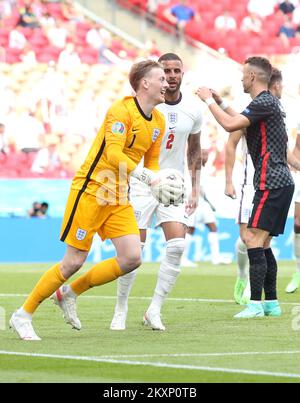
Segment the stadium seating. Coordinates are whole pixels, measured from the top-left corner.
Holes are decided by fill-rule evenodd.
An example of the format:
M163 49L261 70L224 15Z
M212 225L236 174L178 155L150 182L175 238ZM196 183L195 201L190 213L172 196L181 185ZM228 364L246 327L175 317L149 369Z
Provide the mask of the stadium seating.
M50 135L56 137L56 148L59 158L60 164L57 168L38 173L32 171L32 163L38 152L25 153L16 148L14 134L8 132L8 154L0 153L0 178L59 178L72 177L80 162L86 154L86 150L95 134L97 127L86 129L88 133L76 133L76 128L68 129L68 120L75 113L76 103L82 94L88 91L92 98L93 107L99 111L95 112L96 127L101 120L107 104L115 100L119 95L124 83L128 68L126 62L123 64L122 59L133 60L138 56L138 50L119 37L112 35L109 51L116 57L106 61L99 58L99 50L89 46L86 41L86 34L92 27L92 23L83 16L77 22L65 20L61 3L57 2L44 3L42 7L56 20L62 21L70 34L67 42L73 42L82 64L66 71L57 65L56 69L58 74L64 83L63 99L60 104L53 107L47 97L42 98L39 89L51 63L57 63L62 50L52 45L48 39L46 29L42 27L34 29L22 26L21 31L27 40L29 50L34 52L37 64L27 64L22 62L24 54L22 49L9 48L9 33L17 25L20 16L19 11L24 5L23 0L17 0L11 16L1 19L0 32L0 45L5 51L5 61L0 64L0 71L3 81L12 95L17 100L13 113L19 109L26 110L33 109L34 115L43 121L46 133L41 144L43 148L43 141L47 145ZM145 7L146 2L138 1L136 5ZM108 71L111 75L111 80L106 80ZM101 106L97 105L99 97L101 98ZM47 113L54 114L54 117L47 117ZM63 129L58 125L63 123ZM69 131L66 136L65 130Z
M228 10L235 19L239 28L244 16L248 16L247 6L249 0L216 0L212 2L208 2L201 0L192 0L187 2L201 17L201 21L197 22L193 21L188 22L186 29L186 35L215 49L225 48L230 57L240 62L249 55L258 54L270 55L275 54L288 54L295 46L299 46L300 41L299 38L290 38L288 47L284 47L278 37L278 33L283 21L283 14L275 8L274 14L263 19L263 28L261 34L254 36L250 34L246 35L240 29L232 30L225 38L221 38L219 34L214 31L214 23L217 16ZM178 3L178 0L172 0L159 5L156 14L156 24L158 28L171 32L172 24L166 18L164 14L165 10ZM120 5L129 9L139 7L146 10L147 0L118 0Z

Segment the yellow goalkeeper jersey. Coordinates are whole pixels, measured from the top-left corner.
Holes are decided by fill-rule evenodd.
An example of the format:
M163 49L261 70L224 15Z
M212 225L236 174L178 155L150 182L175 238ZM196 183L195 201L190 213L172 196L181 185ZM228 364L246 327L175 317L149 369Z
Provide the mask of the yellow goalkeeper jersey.
M127 200L127 174L134 170L144 156L144 167L155 171L159 170L159 161L160 147L165 128L165 122L163 114L156 109L153 110L151 117L148 117L144 114L135 97L126 97L121 100L117 101L111 106L82 166L77 172L72 183L72 189L79 190L95 196L100 200L116 199L116 204L119 204L120 200Z

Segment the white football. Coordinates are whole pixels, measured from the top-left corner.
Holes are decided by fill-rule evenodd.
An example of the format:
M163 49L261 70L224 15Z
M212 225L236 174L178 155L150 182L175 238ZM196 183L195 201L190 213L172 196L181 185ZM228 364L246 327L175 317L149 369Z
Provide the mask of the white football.
M185 190L184 189L184 179L180 171L171 168L169 169L163 169L156 173L154 180L151 183L151 190L153 195L158 201L166 206L172 205L177 205L183 203Z

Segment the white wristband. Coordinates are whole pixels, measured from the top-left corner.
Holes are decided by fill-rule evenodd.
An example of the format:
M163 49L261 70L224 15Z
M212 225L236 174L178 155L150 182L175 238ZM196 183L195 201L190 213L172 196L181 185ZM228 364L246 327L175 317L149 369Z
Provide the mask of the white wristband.
M229 106L229 102L226 100L222 100L222 103L219 105L222 110L226 110Z
M209 106L214 103L216 103L216 102L213 97L211 97L207 99L206 98L205 103Z
M133 177L150 186L152 180L154 175L154 172L144 167L137 166L130 174Z

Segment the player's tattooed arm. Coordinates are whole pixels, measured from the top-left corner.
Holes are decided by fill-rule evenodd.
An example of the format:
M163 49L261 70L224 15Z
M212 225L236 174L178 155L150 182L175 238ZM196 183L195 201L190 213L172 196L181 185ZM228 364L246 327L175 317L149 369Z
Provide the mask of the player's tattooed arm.
M188 167L191 177L192 187L192 191L187 201L186 210L189 215L193 213L197 207L198 203L199 196L200 190L200 176L202 163L201 150L200 133L189 135L188 142L187 157Z

